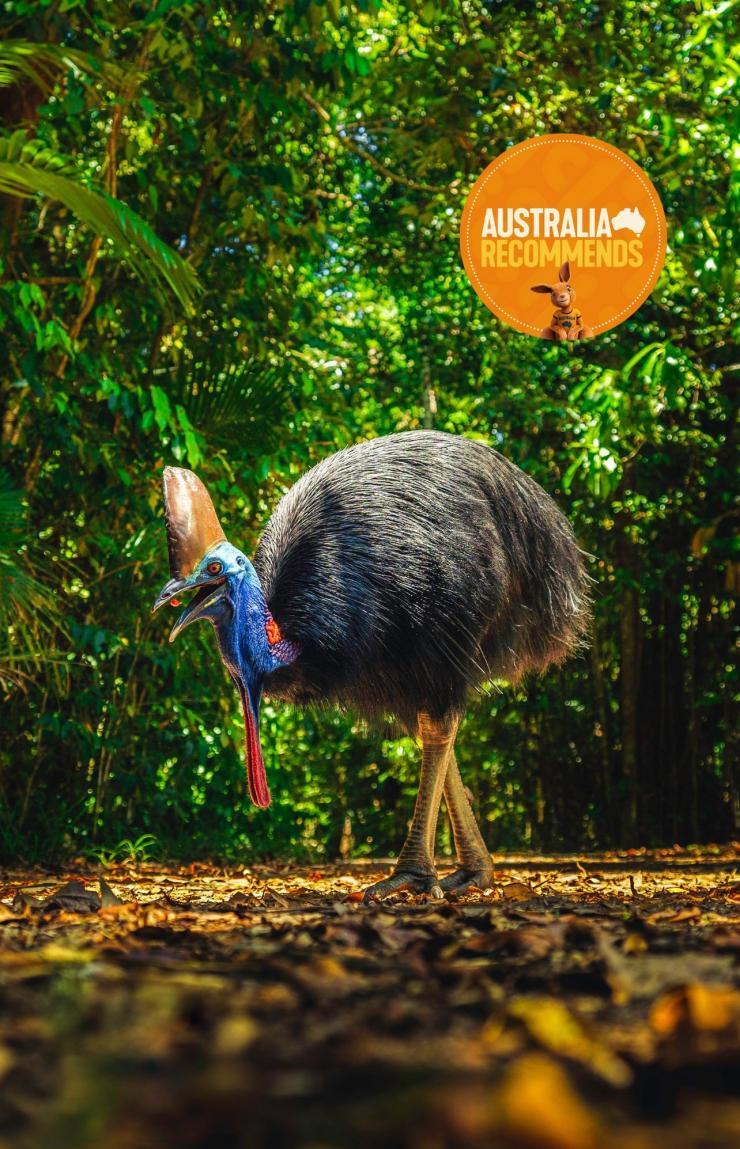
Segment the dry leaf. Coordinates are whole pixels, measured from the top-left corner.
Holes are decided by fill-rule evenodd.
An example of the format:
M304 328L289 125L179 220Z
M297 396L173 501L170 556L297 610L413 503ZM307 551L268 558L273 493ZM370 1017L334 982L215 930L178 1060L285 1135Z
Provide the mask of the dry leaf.
M528 1054L516 1061L506 1074L497 1099L500 1116L498 1124L501 1134L520 1149L603 1149L603 1140L597 1119L574 1090L566 1073L555 1061L541 1054Z
M501 893L504 899L509 900L530 900L537 896L535 890L527 883L517 881L513 881L506 884L501 887Z
M0 1083L9 1071L16 1063L16 1059L12 1051L5 1045L0 1042Z
M627 955L643 954L648 950L648 946L644 937L638 933L629 933L625 939L622 948L622 952Z
M510 1016L523 1022L529 1032L538 1043L549 1051L580 1062L615 1086L626 1086L632 1079L632 1073L624 1061L605 1046L590 1037L564 1003L555 998L539 997L525 997L511 1003L508 1011Z
M96 1143L132 1149L163 1128L174 1145L217 1139L224 1121L242 1130L274 1128L273 1144L396 1144L419 1149L658 1149L675 1144L733 1145L732 1076L740 1047L733 959L738 933L734 851L712 852L710 863L675 850L639 855L644 875L637 916L627 886L632 864L608 855L595 875L578 873L575 858L499 860L508 892L492 906L475 891L432 908L413 897L366 911L360 888L387 872L387 864L226 868L202 862L184 868L132 862L107 867L100 895L93 870L56 891L49 873L6 871L0 893L7 911L0 918L0 1049L16 1058L0 1089L0 1125L22 1113L24 1143L36 1143L41 1110L74 1131L94 1125ZM691 1094L676 1111L652 1111L653 1093L672 1098L674 1070L691 1072ZM30 1088L44 1105L29 1104L18 1051ZM20 911L8 915L7 904L21 888ZM330 1125L305 1126L308 1112ZM55 896L67 903L47 911ZM635 1089L622 1089L632 1071Z
M697 1031L722 1031L740 1022L740 993L734 989L695 984L680 988L660 998L651 1008L649 1018L653 1029L662 1036L673 1034L684 1022Z
M110 908L116 906L120 906L124 904L123 900L116 895L101 875L99 880L101 904L103 908Z
M697 906L691 906L678 909L664 909L648 915L646 919L650 924L668 923L675 924L698 920L701 918L701 909Z
M255 1040L259 1033L259 1029L254 1020L243 1014L225 1018L217 1029L214 1040L214 1049L216 1053L225 1056L234 1056L240 1054Z

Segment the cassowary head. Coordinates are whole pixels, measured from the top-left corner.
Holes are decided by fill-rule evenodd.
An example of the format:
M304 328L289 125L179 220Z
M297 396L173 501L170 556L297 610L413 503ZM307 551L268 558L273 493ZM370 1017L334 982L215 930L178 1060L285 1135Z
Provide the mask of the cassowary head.
M567 260L560 268L558 284L546 285L542 284L531 287L531 291L538 293L549 293L554 307L561 309L566 309L576 300L576 291L569 282L570 278L570 269L569 264Z
M194 596L179 616L169 636L170 643L192 622L203 619L209 621L215 629L221 657L239 692L245 722L247 775L251 799L257 806L268 806L270 802L259 737L259 712L264 675L291 661L296 656L292 645L283 640L266 604L258 575L248 558L227 540L205 486L194 473L186 469L167 467L164 472L165 517L171 576L155 600L152 610L157 611L164 603L180 606L180 596L195 591Z

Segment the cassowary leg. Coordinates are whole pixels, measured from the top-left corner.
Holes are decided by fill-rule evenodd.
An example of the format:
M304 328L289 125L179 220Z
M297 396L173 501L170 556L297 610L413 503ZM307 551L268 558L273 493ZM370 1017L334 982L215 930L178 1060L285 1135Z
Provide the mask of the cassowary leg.
M438 814L449 760L453 756L453 748L458 722L458 718L445 722L435 722L426 715L419 715L419 727L422 743L422 759L420 781L411 827L391 877L371 885L365 892L365 901L380 899L399 890L408 889L418 893L429 893L442 898L442 891L438 883L434 862L434 847Z
M457 857L461 867L443 878L440 884L444 892L461 892L472 886L482 889L489 889L494 885L493 868L490 855L481 834L471 807L453 751L449 760L444 790L445 800L451 822Z

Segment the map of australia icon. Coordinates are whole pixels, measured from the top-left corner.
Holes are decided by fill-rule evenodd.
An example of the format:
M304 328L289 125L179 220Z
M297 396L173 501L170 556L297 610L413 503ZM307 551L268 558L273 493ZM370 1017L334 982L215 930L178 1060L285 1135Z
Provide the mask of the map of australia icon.
M628 229L639 236L644 229L646 221L637 207L633 208L622 208L616 215L611 218L612 230Z

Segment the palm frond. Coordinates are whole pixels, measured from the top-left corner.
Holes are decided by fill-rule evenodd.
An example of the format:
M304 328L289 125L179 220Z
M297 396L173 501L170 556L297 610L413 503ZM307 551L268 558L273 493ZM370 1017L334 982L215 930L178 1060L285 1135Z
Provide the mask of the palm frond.
M16 487L8 473L0 469L0 580L3 590L0 600L0 686L21 681L27 668L46 663L54 646L54 640L62 631L60 612L52 588L36 577L29 564L25 548L27 527L27 516L23 493Z
M111 243L119 256L159 295L164 281L187 312L192 312L194 296L199 288L196 272L177 253L161 241L139 215L120 201L104 193L95 191L77 181L71 161L37 140L28 140L23 132L17 131L8 137L0 138L0 192L10 195L26 197L38 194L60 202L82 222Z
M0 470L0 537L5 547L17 535L21 532L26 520L26 516L22 493L17 488L7 472Z
M30 612L43 611L49 596L47 591L33 576L24 564L22 551L27 521L27 516L23 493L16 487L8 473L0 470L0 578L4 592L0 596L0 631L10 626L22 615Z
M101 61L88 53L56 45L13 39L0 43L0 88L29 82L46 94L52 89L61 72L71 70L80 73L103 75L111 82L118 80L121 74L121 68L108 61Z
M227 446L233 443L246 444L261 452L267 452L279 441L281 428L285 426L285 411L294 405L294 390L290 376L284 365L280 367L248 355L240 355L238 348L226 346L223 350L214 352L212 346L191 346L173 371L168 391L171 400L182 405L192 425L216 445Z
M0 163L27 165L43 171L74 176L75 170L73 162L36 138L29 138L22 128L7 136L0 136ZM33 194L19 187L17 194L25 195Z

